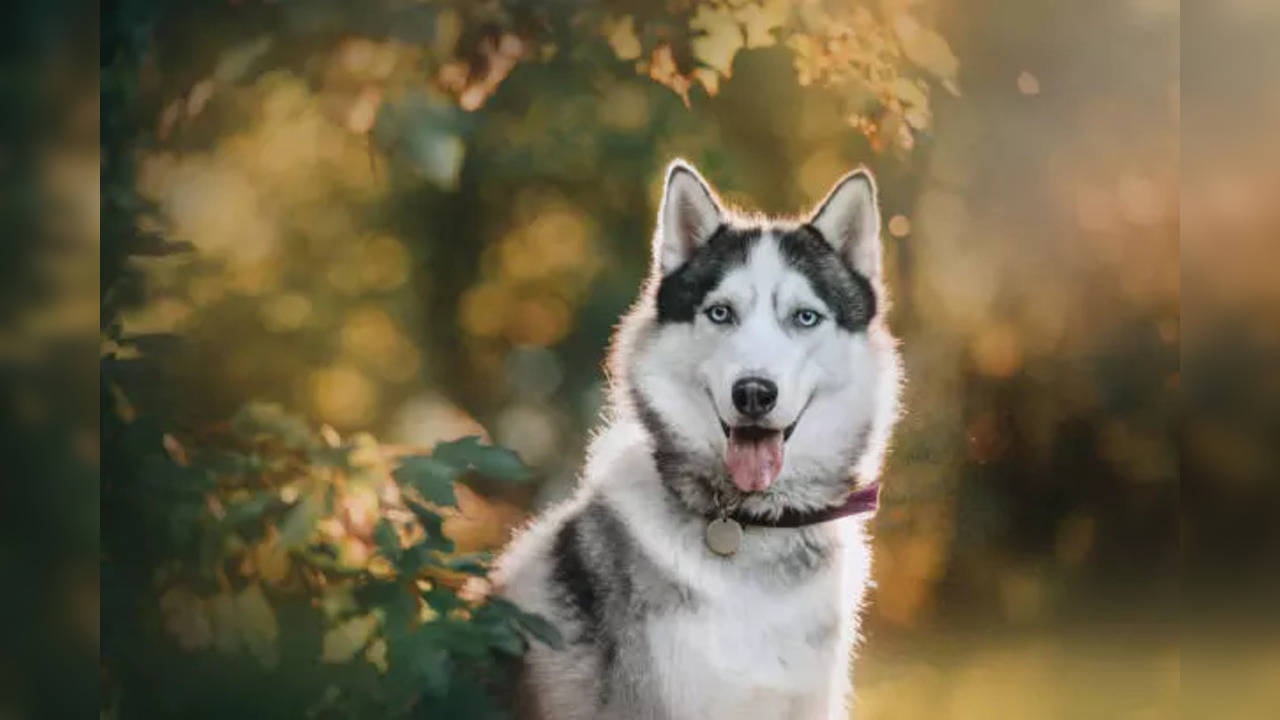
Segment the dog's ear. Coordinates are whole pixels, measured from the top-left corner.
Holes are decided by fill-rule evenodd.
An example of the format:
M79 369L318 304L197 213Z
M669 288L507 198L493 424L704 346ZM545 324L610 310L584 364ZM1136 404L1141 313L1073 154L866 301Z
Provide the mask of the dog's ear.
M708 240L722 222L722 209L713 191L699 173L687 162L677 158L668 167L660 209L654 245L654 260L662 275L667 275L680 267L700 245Z
M878 206L876 184L870 172L863 167L842 177L813 212L808 222L843 256L852 268L870 279L878 279L881 272L880 212Z

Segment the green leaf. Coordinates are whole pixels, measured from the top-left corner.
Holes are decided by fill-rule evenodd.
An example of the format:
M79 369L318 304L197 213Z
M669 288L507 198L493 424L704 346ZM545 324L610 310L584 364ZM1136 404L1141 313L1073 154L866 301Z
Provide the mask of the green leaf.
M557 628L541 616L529 613L521 612L515 618L520 627L537 639L555 650L562 650L566 647L563 638Z
M422 596L424 601L434 610L442 616L447 615L450 611L463 606L463 602L451 591L446 588L437 586L426 592Z
M353 595L358 603L371 609L379 608L383 610L385 617L383 626L389 643L404 639L405 632L413 618L416 610L414 597L399 582L376 582L354 589Z
M235 504L228 507L223 523L231 527L238 527L260 518L277 499L275 493L265 492L260 492L249 499Z
M410 508L413 512L424 529L426 539L416 547L442 552L452 552L454 548L453 542L443 534L443 518L438 514L420 506L411 504Z
M491 596L484 605L479 608L477 612L477 617L485 617L491 615L503 622L514 622L517 616L521 611L515 604L501 597L495 596Z
M307 496L289 510L280 526L280 540L283 547L290 550L297 549L305 543L315 526L319 513L319 503L314 496Z
M454 662L439 629L442 623L426 623L410 634L395 633L387 635L389 672L386 689L395 704L408 704L424 692L436 698L443 697L450 691Z
M438 444L433 450L432 458L458 468L471 469L485 477L510 483L517 483L529 480L532 474L516 453L506 448L481 444L479 436L468 436L457 440Z
M495 625L488 629L488 641L490 646L500 652L515 657L520 657L527 651L527 645L522 636L510 625Z
M429 502L441 506L457 507L457 499L454 491L453 482L460 472L458 467L428 456L412 456L402 459L400 465L392 473L397 482L415 487Z
M449 689L450 677L452 673L452 663L448 652L442 648L436 647L424 647L414 654L414 671L423 682L425 693L439 698L446 695Z
M417 504L408 505L424 529L425 537L422 541L404 551L403 555L396 563L398 571L407 575L415 575L423 565L441 566L443 563L437 554L454 552L454 543L443 534L443 519L437 514Z
M493 555L488 552L477 552L460 555L450 556L440 564L449 569L473 575L482 576L488 573L488 565Z
M486 615L504 620L523 630L545 644L557 650L564 649L565 645L563 638L556 627L542 617L522 610L512 602L500 597L492 597L477 614L478 618Z
M330 515L334 513L334 508L336 496L336 486L331 484L327 488L325 492L324 503L324 512L326 515Z
M520 611L513 605L504 601L494 600L478 608L473 615L473 626L483 631L487 645L491 649L513 656L521 656L527 649L527 643L521 631L521 627L516 621Z
M251 475L261 472L266 465L265 461L255 453L242 453L217 449L197 454L196 461L214 473L224 475Z
M355 654L367 646L379 624L378 617L372 613L353 617L331 628L324 634L322 642L321 661L328 663L344 663L352 659Z
M278 403L252 402L242 408L231 420L232 429L243 437L254 440L264 437L276 437L287 447L298 449L306 448L314 444L311 430L304 420L285 411Z
M418 636L424 641L430 641L433 645L446 648L455 659L466 659L483 660L491 653L490 629L471 620L445 619L425 624L419 629Z
M376 525L374 533L374 539L380 551L388 560L395 562L400 559L403 554L398 535L389 521L384 518Z

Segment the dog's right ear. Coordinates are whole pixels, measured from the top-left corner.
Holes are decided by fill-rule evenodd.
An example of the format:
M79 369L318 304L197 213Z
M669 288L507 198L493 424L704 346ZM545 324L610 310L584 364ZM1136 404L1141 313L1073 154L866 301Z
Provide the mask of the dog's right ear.
M708 240L722 222L722 209L714 193L699 173L689 163L677 158L668 166L654 243L654 261L663 276L669 274L683 265L697 248Z

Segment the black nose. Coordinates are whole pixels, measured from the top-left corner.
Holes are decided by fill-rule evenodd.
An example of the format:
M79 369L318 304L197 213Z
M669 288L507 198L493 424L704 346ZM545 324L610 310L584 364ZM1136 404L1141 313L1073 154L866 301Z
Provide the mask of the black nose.
M747 377L735 382L732 389L732 397L735 407L743 414L752 418L758 418L768 413L775 405L777 397L777 387L775 383L767 379L755 377Z

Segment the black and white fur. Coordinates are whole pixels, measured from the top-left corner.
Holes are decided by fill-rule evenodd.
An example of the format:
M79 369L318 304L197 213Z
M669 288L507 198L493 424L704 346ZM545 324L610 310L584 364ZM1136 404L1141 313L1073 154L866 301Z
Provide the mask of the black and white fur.
M678 160L669 167L655 235L651 277L616 333L609 365L611 406L607 422L593 439L579 488L573 498L543 513L514 539L495 570L496 592L555 623L568 642L561 652L535 642L525 659L523 715L548 720L825 719L849 716L850 660L858 633L858 613L870 575L865 518L852 517L797 529L747 527L740 551L726 558L707 550L703 532L718 500L765 519L789 509L808 510L838 505L855 486L876 481L897 410L901 363L884 318L878 209L874 179L863 169L843 177L806 220L777 220L731 213L692 166ZM761 492L743 492L726 477L726 428L744 422L731 396L732 383L745 375L769 377L778 387L776 406L754 425L790 430L780 474ZM729 305L735 322L715 324L706 315L712 304ZM798 311L815 310L822 319L811 328L797 325Z

